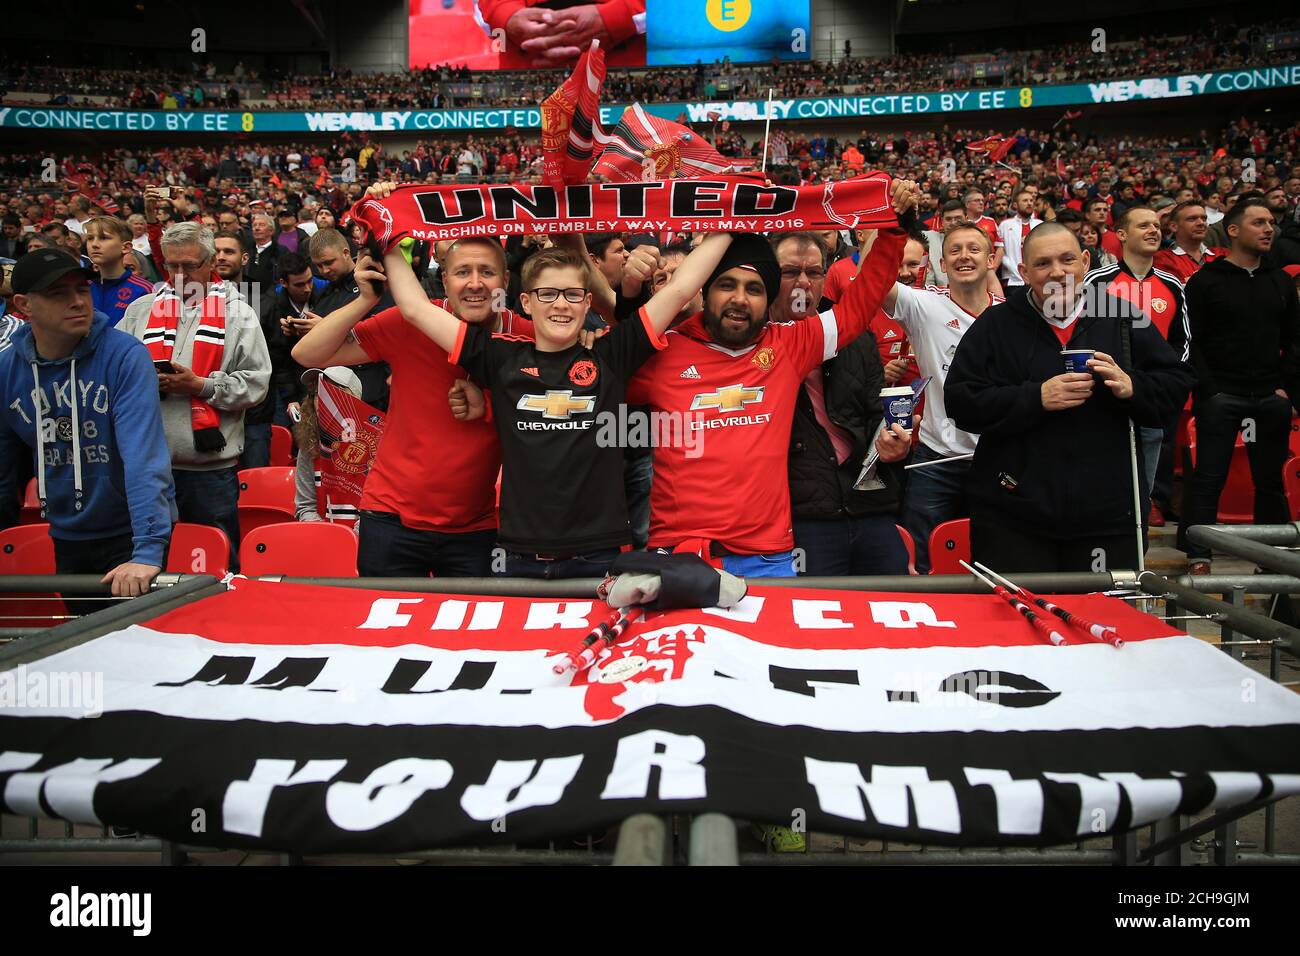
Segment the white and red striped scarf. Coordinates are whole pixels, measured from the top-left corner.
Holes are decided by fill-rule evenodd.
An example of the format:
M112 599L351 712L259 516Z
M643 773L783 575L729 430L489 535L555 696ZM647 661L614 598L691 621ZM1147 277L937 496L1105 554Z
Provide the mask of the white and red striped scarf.
M195 332L190 366L195 375L205 378L222 368L225 339L227 286L222 280L210 284L203 301L200 322ZM164 283L156 295L150 311L149 322L142 339L154 361L171 361L176 342L180 308L180 297L171 283ZM220 452L225 446L225 440L221 433L218 413L211 405L193 395L190 400L195 447L198 452Z

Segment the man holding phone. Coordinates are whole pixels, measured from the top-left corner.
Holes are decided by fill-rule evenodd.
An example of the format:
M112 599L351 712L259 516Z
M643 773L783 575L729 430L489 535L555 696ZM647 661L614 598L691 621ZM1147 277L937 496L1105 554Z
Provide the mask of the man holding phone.
M323 291L316 285L310 262L301 253L286 253L278 260L281 268L281 289L273 295L263 295L260 319L272 365L270 392L266 401L272 403L271 423L292 427L289 408L300 402L304 393L300 375L306 370L291 357L292 348L320 321L319 302Z
M175 223L162 234L160 246L168 276L158 292L138 299L130 305L119 327L147 344L154 362L169 362L174 371L160 370L157 379L162 398L163 422L175 478L177 504L181 520L217 526L226 532L231 542L231 570L237 570L237 549L239 541L237 465L244 446L244 411L264 399L271 375L271 363L257 317L243 297L212 271L216 252L213 234L198 222Z
M354 275L356 266L351 253L351 248L342 233L334 228L317 231L307 244L316 273L328 283L322 292L307 326L299 335L305 334L323 316L335 311L357 298L361 293ZM361 380L363 388L363 401L382 411L388 410L390 366L383 362L368 362L351 367ZM372 316L393 306L392 294L386 288L382 288L377 301L366 314Z

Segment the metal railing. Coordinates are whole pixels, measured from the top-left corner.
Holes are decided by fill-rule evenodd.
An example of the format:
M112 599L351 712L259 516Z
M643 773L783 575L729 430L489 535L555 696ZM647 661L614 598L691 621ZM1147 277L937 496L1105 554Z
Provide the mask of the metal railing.
M1257 802L1193 823L1174 817L1140 830L1043 849L929 847L812 833L807 853L744 850L737 835L741 824L723 814L708 813L692 818L636 815L622 824L613 850L591 842L582 847L467 847L404 853L400 857L435 863L471 863L664 865L675 862L696 865L856 865L1013 864L1180 865L1203 859L1218 865L1300 864L1300 852L1278 852L1276 845L1276 802ZM1017 583L1038 593L1074 594L1123 591L1127 599L1162 602L1166 621L1204 620L1220 628L1219 646L1230 654L1249 646L1270 648L1269 677L1280 680L1280 653L1300 654L1300 631L1244 605L1245 593L1280 595L1300 593L1300 557L1269 545L1300 545L1300 525L1190 528L1190 539L1259 563L1282 574L1185 576L1173 581L1152 572L1017 574ZM0 637L15 638L0 648L0 670L60 651L223 590L212 576L159 575L150 594L119 603L87 617L35 633L30 629L0 629ZM496 578L263 578L267 580L354 588L515 597L592 597L598 579L543 580ZM25 829L21 836L0 836L0 854L94 852L158 854L163 862L181 863L192 853L219 852L216 848L182 845L150 837L112 839L107 831L77 836L71 823L62 823L63 834L41 835L36 819L8 817L8 829ZM966 574L829 578L751 579L758 586L916 593L984 593L984 587ZM96 576L8 576L0 576L0 610L7 594L72 591L92 595L108 593ZM1263 813L1263 850L1238 843L1238 826L1246 816ZM296 854L282 854L282 863L302 862Z

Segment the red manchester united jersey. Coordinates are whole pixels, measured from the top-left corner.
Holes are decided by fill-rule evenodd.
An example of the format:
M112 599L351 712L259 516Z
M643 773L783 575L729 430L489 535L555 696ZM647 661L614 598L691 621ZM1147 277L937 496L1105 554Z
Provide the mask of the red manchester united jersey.
M628 402L646 404L680 422L686 441L659 444L655 449L649 546L671 548L689 539L702 538L719 543L738 555L788 551L793 546L787 460L792 420L799 391L808 374L867 328L894 281L906 236L901 229L882 229L856 278L849 283L843 298L832 310L794 322L768 324L751 345L733 350L713 341L699 312L666 334L667 345L648 360L629 384Z
M661 445L655 449L649 547L673 547L684 540L700 537L719 542L737 553L772 553L791 549L792 539L787 463L791 425L799 387L811 370L836 353L837 333L831 311L796 322L769 324L752 346L734 351L710 341L699 313L665 335L669 346L650 358L633 380L627 396L632 403L649 403L653 409L680 413L687 435L679 447Z

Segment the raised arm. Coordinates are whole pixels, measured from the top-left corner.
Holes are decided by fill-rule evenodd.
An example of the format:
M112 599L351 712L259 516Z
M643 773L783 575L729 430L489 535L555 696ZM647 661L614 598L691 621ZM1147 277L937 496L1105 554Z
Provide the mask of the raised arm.
M463 324L455 316L429 301L409 265L399 249L395 247L385 255L384 265L390 291L397 307L405 320L411 323L448 353L453 352Z
M360 293L357 298L321 318L311 330L299 340L292 350L293 359L306 368L323 368L336 365L352 366L369 362L373 360L352 335L353 328L370 313L379 300L370 283L386 281L385 275L377 269L368 254L362 254L357 263L354 274Z
M666 284L648 300L644 308L656 332L663 333L680 313L682 309L700 290L719 263L732 241L732 234L719 232L709 234L683 261Z
M838 331L838 348L842 348L861 334L893 293L890 309L897 299L896 283L898 267L907 238L907 230L901 225L892 228L866 231L861 242L858 273L847 286L844 294L833 310ZM902 217L914 208L920 190L909 180L895 180L892 188L895 211Z

